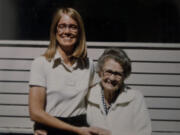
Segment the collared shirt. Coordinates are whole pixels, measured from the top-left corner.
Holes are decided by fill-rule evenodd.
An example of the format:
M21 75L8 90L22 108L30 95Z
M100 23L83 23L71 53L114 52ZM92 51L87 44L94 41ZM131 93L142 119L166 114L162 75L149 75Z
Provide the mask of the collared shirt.
M47 97L46 98L46 105L45 109L50 115L60 117L69 117L78 115L83 114L86 112L85 107L85 97L88 91L89 87L90 81L94 73L94 70L93 61L88 59L87 60L85 65L81 60L74 61L76 62L71 66L66 65L63 61L59 53L57 51L54 58L50 61L52 62L47 61L45 57L41 56L37 58L33 61L31 69L29 85L32 86L40 86L45 88Z
M87 119L88 123L92 126L95 126L107 129L111 131L113 135L151 135L151 122L149 117L148 110L146 107L145 102L143 96L139 91L130 89L129 90L125 89L117 98L115 102L112 104L110 109L109 110L108 114L107 115L104 109L103 104L101 97L102 97L101 91L101 87L98 83L97 85L93 87L90 91L88 98L87 113Z

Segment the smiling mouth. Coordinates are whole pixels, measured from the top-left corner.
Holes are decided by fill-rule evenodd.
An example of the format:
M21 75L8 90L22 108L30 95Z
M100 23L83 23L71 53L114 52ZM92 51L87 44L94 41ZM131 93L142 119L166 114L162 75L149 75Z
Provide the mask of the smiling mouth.
M106 83L109 85L113 86L114 87L118 84L117 81L108 81L107 79Z
M72 39L72 37L62 37L65 39Z

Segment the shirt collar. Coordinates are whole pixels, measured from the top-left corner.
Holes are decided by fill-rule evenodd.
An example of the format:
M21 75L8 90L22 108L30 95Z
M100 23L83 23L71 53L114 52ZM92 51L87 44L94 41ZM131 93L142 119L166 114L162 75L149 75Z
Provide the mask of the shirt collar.
M102 89L99 83L91 89L89 94L88 101L94 104L98 104L100 105L102 104L101 99L102 95L101 94L101 89ZM125 89L117 98L114 104L116 105L121 104L128 103L130 102L134 99L135 95L133 91L132 93L130 89L129 91L126 87Z
M78 64L77 59L75 62L72 66L69 66L65 64L60 53L59 53L57 50L53 59L53 68L55 68L61 64L68 70L71 71L77 68Z

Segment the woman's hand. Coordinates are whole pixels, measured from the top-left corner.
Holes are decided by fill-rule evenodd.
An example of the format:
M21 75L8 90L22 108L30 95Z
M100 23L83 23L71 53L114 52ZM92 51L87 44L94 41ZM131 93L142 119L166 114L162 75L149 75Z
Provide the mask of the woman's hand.
M78 129L78 133L77 131L78 135L97 135L97 134L96 130L94 130L88 127L81 127L79 128Z
M47 131L46 130L38 129L40 130L35 130L34 135L47 135Z
M96 130L94 129L93 129L86 127L81 127L79 128L78 129L78 134L81 135L98 135ZM47 135L47 131L42 129L37 129L39 130L35 130L34 135Z
M94 133L95 131L97 135L111 135L111 132L109 130L97 127L90 127L90 129L94 131Z
M111 135L111 132L109 130L101 128L95 127L80 127L78 131L78 134L81 135ZM38 129L40 130L35 130L34 135L47 135L47 131L46 130Z
M111 132L109 130L101 128L95 127L83 127L79 128L79 130L78 134L81 135L111 135Z

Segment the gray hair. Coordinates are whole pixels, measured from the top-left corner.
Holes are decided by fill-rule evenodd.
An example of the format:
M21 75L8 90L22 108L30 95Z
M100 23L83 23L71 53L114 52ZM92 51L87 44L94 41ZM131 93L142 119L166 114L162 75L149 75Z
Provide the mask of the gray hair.
M109 48L111 49L106 49L100 57L99 57L97 65L97 72L100 73L102 71L105 61L109 59L112 59L119 63L122 67L124 72L123 72L125 80L130 74L131 72L131 62L125 51L121 50L123 49L115 48Z

